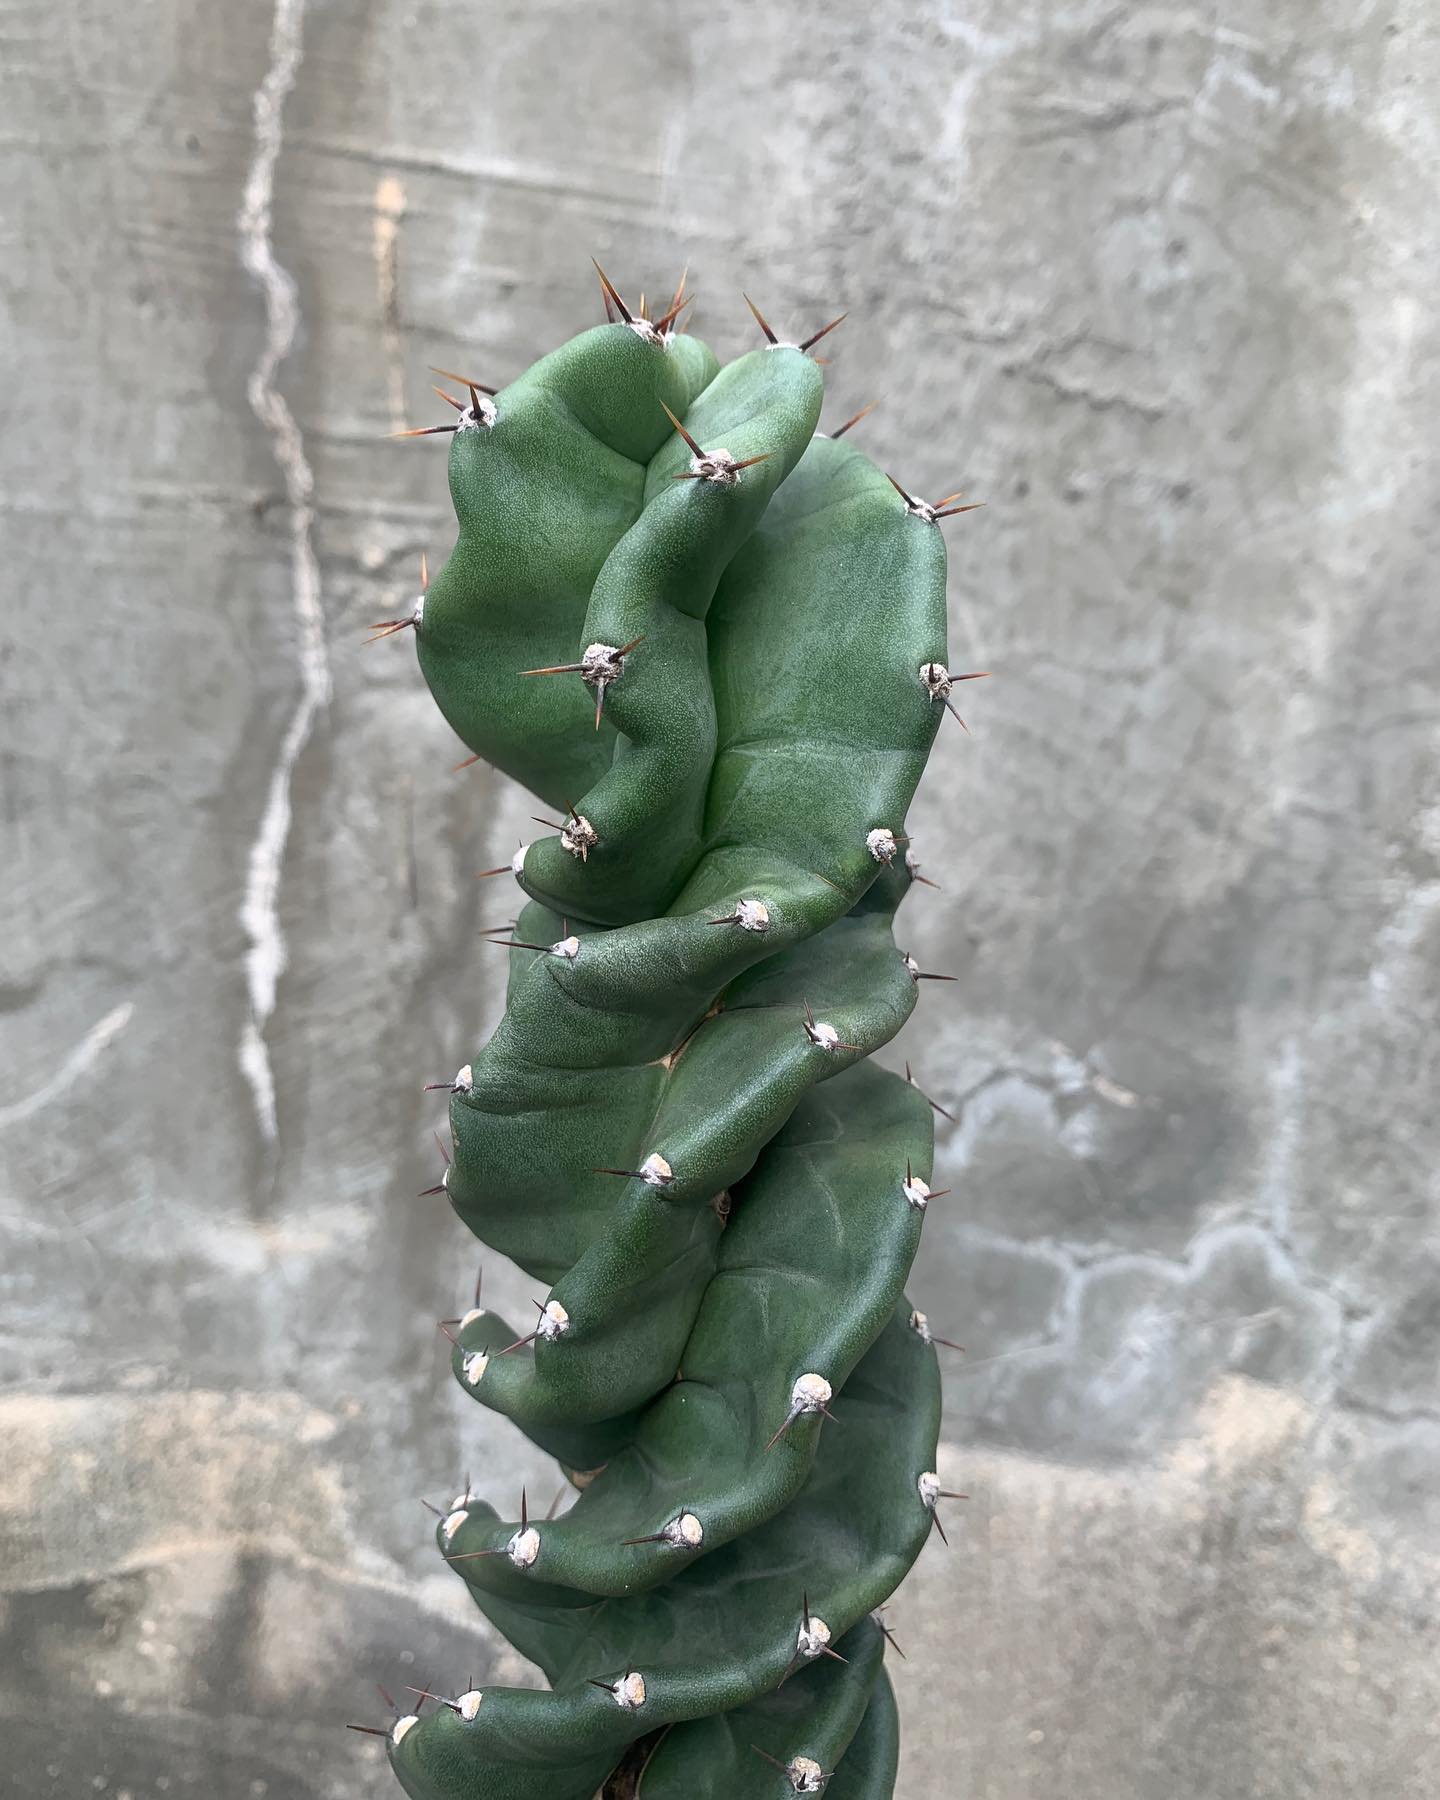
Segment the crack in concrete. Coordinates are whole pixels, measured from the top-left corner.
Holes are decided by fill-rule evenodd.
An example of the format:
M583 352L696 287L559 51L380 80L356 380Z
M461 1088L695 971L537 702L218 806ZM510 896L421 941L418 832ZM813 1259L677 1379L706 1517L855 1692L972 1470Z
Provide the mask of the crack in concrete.
M95 1024L49 1079L27 1096L0 1109L0 1128L27 1120L80 1078L128 1026L135 1010L133 1002L126 1002L114 1008Z
M273 241L274 176L283 141L283 108L294 84L303 52L304 0L276 0L270 43L270 65L254 99L254 149L237 223L243 266L263 291L267 330L261 354L246 387L251 408L269 435L289 506L292 600L297 628L301 696L283 737L256 836L249 854L240 920L248 941L245 964L250 1009L237 1051L264 1138L273 1145L278 1135L274 1079L264 1033L276 1006L278 983L286 962L286 948L278 911L278 895L292 819L291 786L296 763L331 693L318 560L313 546L314 480L298 425L276 385L277 372L295 343L300 320L296 281L276 258Z

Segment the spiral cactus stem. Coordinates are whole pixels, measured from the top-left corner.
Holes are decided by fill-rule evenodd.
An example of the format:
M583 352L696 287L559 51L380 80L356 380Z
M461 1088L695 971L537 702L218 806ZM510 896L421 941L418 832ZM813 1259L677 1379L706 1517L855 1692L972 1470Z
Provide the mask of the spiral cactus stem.
M824 1772L818 1763L808 1757L797 1755L788 1762L782 1762L757 1745L752 1744L751 1749L765 1761L786 1775L790 1782L792 1791L798 1794L821 1793L835 1772Z
M916 1082L912 1072L910 1062L904 1063L905 1079L908 1084L915 1087L921 1098L938 1114L953 1124L958 1123L956 1116L925 1093Z
M937 732L946 651L944 538L920 528L881 471L846 436L870 409L821 434L822 359L839 318L788 344L752 306L763 341L722 371L705 344L674 334L689 293L629 303L597 264L609 324L579 334L494 395L437 365L452 436L449 476L460 535L412 624L419 665L464 750L518 780L548 812L510 867L529 905L484 937L527 954L509 967L506 1018L448 1094L454 1161L442 1186L465 1224L531 1276L538 1318L529 1334L477 1307L440 1325L466 1395L514 1423L567 1472L552 1518L508 1518L467 1494L434 1522L437 1545L490 1621L551 1685L466 1692L451 1674L387 1734L390 1759L411 1800L580 1800L637 1784L737 1799L828 1790L879 1800L893 1788L895 1714L872 1610L892 1593L928 1539L942 1490L915 1487L937 1460L940 1368L902 1290L922 1234L937 1105L866 1059L896 1035L931 975L896 946L891 916L919 873L904 820ZM755 756L778 725L834 755ZM496 431L459 429L484 400L499 406Z
M880 402L872 401L861 408L836 429L828 434L833 441L841 438L864 419Z

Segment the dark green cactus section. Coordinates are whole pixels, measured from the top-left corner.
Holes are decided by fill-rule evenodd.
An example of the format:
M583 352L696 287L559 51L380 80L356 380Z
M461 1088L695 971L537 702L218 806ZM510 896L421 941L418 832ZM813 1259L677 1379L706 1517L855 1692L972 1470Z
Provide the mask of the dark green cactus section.
M916 1001L916 969L895 945L892 919L912 879L903 821L946 701L945 556L935 510L905 496L852 445L817 435L821 372L802 348L773 344L722 369L693 338L631 316L578 337L491 398L475 388L455 427L449 467L460 540L413 618L424 676L463 742L528 786L561 816L513 865L527 899L514 933L483 953L511 958L506 1018L454 1081L446 1191L465 1224L545 1288L526 1326L476 1308L455 1333L456 1379L562 1461L580 1491L561 1519L504 1518L466 1493L439 1525L438 1545L491 1621L546 1675L551 1691L490 1689L457 1696L388 1733L394 1768L415 1800L772 1795L821 1791L866 1800L893 1792L898 1733L873 1612L898 1586L934 1524L938 1373L928 1334L902 1294L930 1197L931 1107L915 1089L863 1060L901 1029Z

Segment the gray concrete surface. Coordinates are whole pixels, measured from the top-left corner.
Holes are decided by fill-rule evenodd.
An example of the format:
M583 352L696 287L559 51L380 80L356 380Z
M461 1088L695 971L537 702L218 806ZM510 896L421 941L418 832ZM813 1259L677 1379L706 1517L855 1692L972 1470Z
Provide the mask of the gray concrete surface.
M436 1565L418 1495L443 1498L468 1463L497 1498L550 1476L452 1389L432 1326L470 1282L472 1247L433 1200L435 1101L416 1092L483 1035L499 1004L472 872L509 853L526 799L456 758L403 646L360 647L450 541L441 449L380 441L396 423L432 418L427 362L505 377L597 314L589 253L629 288L666 286L689 257L704 329L724 355L750 341L741 283L781 322L812 325L848 304L831 374L835 418L878 395L866 446L922 493L966 484L989 509L951 524L955 660L998 671L970 700L973 741L946 730L914 820L935 893L913 905L913 947L963 983L931 992L897 1051L954 1110L917 1298L968 1353L951 1364L943 1471L975 1496L898 1601L905 1800L1156 1800L1429 1795L1440 1789L1440 1328L1435 1031L1440 905L1435 548L1437 16L1422 0L1253 0L1250 6L931 0L873 5L279 0L279 7L6 3L3 29L4 856L0 1473L0 1793L333 1800L392 1791L372 1747L338 1727L381 1712L371 1684L524 1677Z

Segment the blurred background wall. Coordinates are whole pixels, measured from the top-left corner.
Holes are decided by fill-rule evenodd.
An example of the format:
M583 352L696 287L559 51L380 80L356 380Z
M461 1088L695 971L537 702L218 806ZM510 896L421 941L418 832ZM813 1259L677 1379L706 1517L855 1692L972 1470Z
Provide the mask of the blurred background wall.
M0 943L4 1397L0 1397L0 1793L329 1800L395 1792L372 1744L340 1727L384 1715L372 1685L526 1678L436 1561L420 1494L547 1492L554 1474L452 1387L433 1319L458 1310L477 1252L428 1187L444 1105L419 1084L455 1068L497 1016L499 961L476 937L509 901L472 877L510 854L527 797L458 758L403 641L361 649L451 543L443 442L385 443L385 432L449 416L427 389L432 361L497 383L600 314L592 252L627 292L668 288L689 259L700 329L725 357L755 342L742 284L780 326L813 328L838 309L828 422L878 397L862 443L915 492L969 488L988 508L950 523L953 663L997 672L966 699L973 740L947 724L911 821L928 874L904 921L923 966L952 971L893 1051L951 1111L915 1297L967 1353L950 1359L942 1472L973 1495L898 1600L905 1800L1148 1800L1422 1795L1440 1788L1440 1339L1436 1010L1440 882L1434 550L1439 22L1424 0L1275 0L1243 6L1008 0L579 5L543 0L290 0L241 6L7 0L3 13L3 797L6 924ZM496 1276L516 1317L530 1284Z

